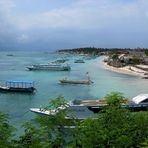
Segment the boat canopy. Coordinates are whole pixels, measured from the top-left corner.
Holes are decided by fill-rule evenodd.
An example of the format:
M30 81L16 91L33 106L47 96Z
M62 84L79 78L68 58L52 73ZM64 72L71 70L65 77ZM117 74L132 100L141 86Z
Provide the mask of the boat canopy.
M34 81L30 80L8 80L7 79L6 84L7 87L20 88L27 88L34 87Z
M142 103L148 101L148 94L141 94L137 96L132 99L133 102L137 104Z
M30 80L7 80L6 83L26 83L31 84L35 82L31 80Z

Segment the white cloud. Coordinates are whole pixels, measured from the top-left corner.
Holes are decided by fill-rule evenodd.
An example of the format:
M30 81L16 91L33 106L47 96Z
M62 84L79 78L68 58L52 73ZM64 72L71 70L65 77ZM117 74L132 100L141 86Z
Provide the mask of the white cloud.
M73 40L73 35L75 31L78 35L75 34L76 40L79 35L83 43L88 41L82 39L86 37L89 40L93 40L97 42L103 38L108 40L114 36L117 36L116 39L125 40L127 39L126 34L127 33L129 38L135 37L135 33L137 35L145 36L148 32L148 0L134 0L130 1L126 0L79 0L75 1L69 5L62 6L57 8L53 8L47 11L43 12L39 12L35 11L37 13L23 13L17 14L12 12L17 8L17 0L0 0L0 38L3 38L2 34L6 34L15 38L17 43L30 43L35 40L41 38L47 38L47 40L52 40L47 36L52 36L56 40L60 38L61 43L63 38L64 41L64 38ZM35 1L29 1L33 7ZM38 32L42 33L42 35L36 33ZM140 37L136 40L140 40ZM81 34L85 34L84 36ZM126 43L126 41L123 42Z
M29 41L29 36L25 34L23 34L17 37L18 44L19 43L25 43Z
M14 20L12 15L11 14L12 10L15 6L15 4L11 1L13 0L0 0L0 29L1 27L0 32L0 34L6 33L5 34L13 32L14 28L16 27L16 23L13 22L13 20Z
M143 23L147 23L147 19L146 19L148 11L147 9L148 7L148 1L146 0L137 0L129 2L124 2L124 0L81 0L74 2L69 6L65 6L61 8L57 9L52 9L52 10L37 14L21 15L12 15L11 13L15 7L16 6L13 0L0 0L0 20L6 20L4 21L0 21L0 26L4 26L6 29L8 24L21 30L44 29L68 28L83 29L95 29L110 28L112 25L121 24L128 22L128 25L132 25L134 21L135 22L137 23L143 21Z
M144 0L140 0L134 1L130 3L126 3L115 0L81 0L77 2L68 7L64 7L59 9L54 9L37 15L23 16L21 18L17 18L16 21L19 28L22 29L26 30L36 28L40 28L38 29L44 28L48 29L53 28L68 28L89 29L97 29L108 28L113 24L120 23L118 24L126 23L125 21L129 22L132 26L132 21L140 21L147 22L147 20L144 20L146 15L147 5L148 7L148 1Z
M3 11L7 13L11 11L11 9L15 7L16 6L12 0L0 0L0 4L1 8L0 11L2 12Z

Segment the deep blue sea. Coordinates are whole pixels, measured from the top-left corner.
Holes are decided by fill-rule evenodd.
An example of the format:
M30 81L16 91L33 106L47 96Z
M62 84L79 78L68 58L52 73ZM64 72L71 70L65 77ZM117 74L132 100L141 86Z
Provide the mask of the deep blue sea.
M85 100L83 99L88 99L92 100L102 98L107 94L113 91L118 91L122 93L129 98L133 97L141 93L148 93L148 80L139 78L138 76L131 76L129 75L116 73L103 68L102 63L103 57L99 57L95 59L85 60L85 63L74 63L74 59L83 58L79 55L69 55L54 53L39 51L26 52L20 51L6 52L0 52L0 85L4 84L6 80L15 79L20 80L34 80L36 89L37 89L36 93L32 94L8 93L0 92L0 111L4 112L9 114L11 124L18 128L22 125L21 124L34 118L34 113L29 112L29 108L36 107L47 106L50 99L52 99L60 95L64 96L66 100L80 99ZM69 63L71 67L71 71L30 71L26 69L27 65L43 63L48 63L60 58L65 58L69 59L68 63ZM58 80L66 77L73 79L85 79L86 72L89 72L90 77L94 82L94 84L89 86L87 85L61 85ZM13 56L8 56L8 54L13 54Z

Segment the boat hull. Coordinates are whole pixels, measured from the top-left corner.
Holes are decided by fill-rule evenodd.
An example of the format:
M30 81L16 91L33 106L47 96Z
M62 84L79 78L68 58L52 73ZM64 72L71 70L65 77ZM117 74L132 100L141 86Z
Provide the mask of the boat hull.
M96 105L89 106L73 105L69 107L66 110L67 114L65 118L66 119L75 119L82 120L90 118L94 119L98 117L98 116L102 110L106 105L94 106ZM48 110L36 108L31 108L30 111L35 113L39 115L54 117L58 112L55 112L55 110ZM131 105L133 106L129 105L123 105L123 108L126 108L132 112L147 111L148 111L148 105Z
M92 81L86 80L59 80L61 83L66 84L85 84L89 85L93 83Z
M73 105L75 106L70 106L67 108L66 108L65 112L66 110L67 114L65 118L66 119L74 119L72 118L76 119L81 120L89 118L96 118L97 114L95 113L100 113L98 112L102 110L102 106L100 106L100 107L96 109L94 105L94 109L93 106L79 106L79 105L77 106ZM37 108L30 108L30 111L35 113L39 115L54 117L58 112L57 112L54 110L48 110Z
M85 63L83 60L79 59L77 60L75 60L74 63Z
M31 67L26 67L30 70L34 70L39 71L39 70L52 71L69 71L70 69L70 67L39 67L29 66Z
M97 118L98 114L100 114L103 108L107 106L107 104L106 100L102 99L97 99L99 100L74 100L69 102L67 107L62 108L64 107L61 106L60 108L56 109L47 109L35 108L29 109L33 112L41 115L54 116L59 112L63 110L66 112L66 119L76 119L81 120L89 118L93 118L93 119ZM127 109L132 112L147 111L148 111L148 94L141 94L137 96L128 101L126 100L122 102L121 107Z
M25 92L30 93L34 92L35 88L34 87L24 88L18 88L10 87L6 87L0 86L0 91L11 92Z

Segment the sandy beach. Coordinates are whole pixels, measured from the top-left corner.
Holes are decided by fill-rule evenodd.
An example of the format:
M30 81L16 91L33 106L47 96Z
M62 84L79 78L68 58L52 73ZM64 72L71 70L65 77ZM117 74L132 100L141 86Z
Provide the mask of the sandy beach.
M102 64L105 69L120 73L131 75L143 77L146 76L143 74L147 73L147 71L137 68L133 66L126 66L121 68L117 68L112 66L107 65L107 62L106 64L103 60L102 63L104 64ZM148 66L143 65L139 65L137 66L144 67L148 67Z

